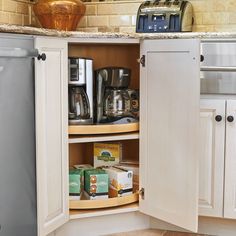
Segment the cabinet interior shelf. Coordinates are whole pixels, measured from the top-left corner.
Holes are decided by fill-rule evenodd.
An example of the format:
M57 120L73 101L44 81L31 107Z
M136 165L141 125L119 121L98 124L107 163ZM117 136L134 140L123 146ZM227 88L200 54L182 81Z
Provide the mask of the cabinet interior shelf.
M83 210L92 209L99 209L104 208L115 207L125 205L136 202L138 202L139 198L139 194L138 193L134 193L132 194L127 196L112 198L96 200L81 200L75 201L77 200L71 200L69 203L69 208L72 209L85 209Z
M80 135L99 134L114 134L121 133L134 132L139 130L139 122L133 122L135 123L121 124L108 124L90 125L70 125L69 128L69 134L72 135L77 135L82 134Z
M97 142L114 141L128 140L132 140L139 139L139 132L131 132L129 133L117 134L99 135L73 135L69 136L69 142L70 144L77 143L84 143Z
M134 212L139 210L139 207L138 202L137 202L117 207L107 208L96 209L82 210L70 210L70 219L75 219L93 217L100 216L117 214L122 213Z

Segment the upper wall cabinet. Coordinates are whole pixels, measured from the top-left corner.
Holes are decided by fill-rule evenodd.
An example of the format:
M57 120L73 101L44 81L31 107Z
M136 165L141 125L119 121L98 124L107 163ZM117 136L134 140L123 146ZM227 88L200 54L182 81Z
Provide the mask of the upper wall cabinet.
M67 142L68 136L68 118L67 105L68 101L67 80L67 45L66 41L54 38L53 39L41 38L40 37L35 39L35 46L41 55L43 52L46 56L46 60L36 60L35 71L36 80L35 84L36 90L35 94L36 106L36 143L37 175L37 197L38 207L37 211L38 215L38 236L44 236L53 231L69 219L68 204L68 146Z
M144 213L186 229L197 232L198 224L198 170L199 144L199 112L200 90L200 69L199 48L200 44L199 40L191 39L169 40L144 40L141 44L141 57L143 54L143 66L141 66L141 94L140 98L141 104L140 117L140 168L141 186L144 190L143 198L140 201L140 210Z

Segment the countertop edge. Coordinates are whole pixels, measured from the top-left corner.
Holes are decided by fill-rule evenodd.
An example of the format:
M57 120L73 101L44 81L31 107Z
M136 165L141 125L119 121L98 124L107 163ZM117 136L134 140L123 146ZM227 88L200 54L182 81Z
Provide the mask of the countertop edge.
M125 33L107 32L103 33L101 32L95 32L69 31L61 31L50 29L39 28L26 26L21 26L5 24L0 24L0 33L10 33L30 35L41 36L63 37L80 38L90 38L97 39L101 38L114 39L137 39L141 40L148 39L189 39L193 38L204 39L219 39L217 38L231 39L236 38L236 32L189 32L167 33Z

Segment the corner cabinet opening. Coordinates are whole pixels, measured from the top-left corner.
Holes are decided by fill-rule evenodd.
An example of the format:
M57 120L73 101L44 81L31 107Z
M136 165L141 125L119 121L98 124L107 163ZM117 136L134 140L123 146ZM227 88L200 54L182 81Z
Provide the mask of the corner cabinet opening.
M97 91L98 84L96 70L103 68L126 68L130 70L130 82L125 84L126 88L139 92L139 81L140 76L139 63L140 45L136 43L118 43L69 43L68 50L68 63L69 67L68 80L68 91L70 100L70 89L74 87L82 87L88 98L88 103L93 102L93 121L86 124L73 124L73 117L68 127L69 137L69 168L71 174L77 167L81 170L82 177L80 177L81 182L80 196L73 196L73 190L71 187L69 199L70 217L72 219L117 213L136 211L138 210L139 190L139 117L138 103L135 117L136 121L130 122L116 122L112 123L108 121L98 122L97 109L98 104ZM119 163L119 168L126 168L133 171L133 191L126 194L119 194L119 197L113 196L111 187L108 187L109 191L109 197L105 194L99 193L99 183L98 177L96 183L87 183L89 177L85 174L86 170L100 166L118 165ZM103 91L104 100L101 110L105 117L105 92ZM88 184L96 189L94 194L88 192ZM92 97L87 86L91 86L91 78L93 84ZM102 156L102 152L111 154L111 159ZM70 175L69 185L72 185L73 174ZM88 60L92 62L92 68L87 67ZM115 88L118 92L124 88L123 86ZM70 105L73 101L69 101L69 114L72 109ZM72 115L68 114L69 122ZM83 80L85 76L85 82L78 82ZM84 72L83 66L86 68Z

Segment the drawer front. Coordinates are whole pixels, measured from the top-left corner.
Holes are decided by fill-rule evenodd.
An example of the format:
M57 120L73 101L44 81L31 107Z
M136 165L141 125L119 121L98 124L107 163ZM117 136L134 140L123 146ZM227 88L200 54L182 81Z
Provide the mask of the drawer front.
M201 53L204 57L204 59L201 63L201 94L236 94L236 42L202 42L201 45Z
M204 57L204 61L201 64L201 66L223 67L236 67L236 42L204 42L206 43L201 43L201 53Z

